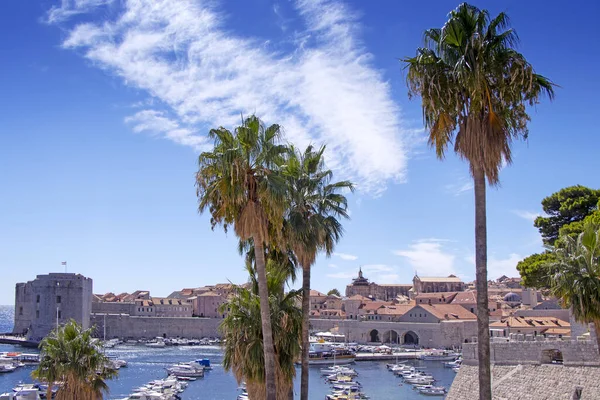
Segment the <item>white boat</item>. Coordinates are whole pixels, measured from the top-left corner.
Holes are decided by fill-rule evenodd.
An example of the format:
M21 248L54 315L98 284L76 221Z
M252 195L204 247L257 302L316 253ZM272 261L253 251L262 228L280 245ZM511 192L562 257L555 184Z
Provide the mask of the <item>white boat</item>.
M15 365L11 364L0 364L0 373L6 373L13 372L17 368Z
M145 344L147 347L156 348L162 348L166 346L166 345L164 341L157 341L155 342L148 342Z
M422 360L427 361L449 361L454 360L460 356L460 355L461 354L444 350L442 351L434 351L426 354L422 354L419 358Z
M35 389L23 389L17 392L7 393L0 394L0 400L40 400L39 390Z
M342 374L352 376L357 376L358 374L355 370L349 367L345 366L334 365L334 366L329 367L325 368L321 368L321 371L322 375L327 376L334 374Z
M431 396L444 396L446 393L446 389L443 387L431 387L427 388L423 388L419 389L419 393L424 395Z
M204 377L204 368L200 366L196 366L188 364L178 364L166 369L172 375L186 377Z

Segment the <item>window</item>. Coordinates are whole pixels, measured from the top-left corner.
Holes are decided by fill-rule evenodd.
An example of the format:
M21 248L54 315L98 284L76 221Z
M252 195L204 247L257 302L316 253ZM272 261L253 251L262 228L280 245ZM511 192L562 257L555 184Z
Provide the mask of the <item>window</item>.
M36 310L36 318L39 318L39 310Z
M40 303L40 295L37 295L36 298L36 303Z
M61 319L62 317L62 312L60 309L57 314L58 319Z
M56 296L56 303L59 304L61 303L61 296Z
M19 307L19 315L23 315L23 307L21 307L23 306Z

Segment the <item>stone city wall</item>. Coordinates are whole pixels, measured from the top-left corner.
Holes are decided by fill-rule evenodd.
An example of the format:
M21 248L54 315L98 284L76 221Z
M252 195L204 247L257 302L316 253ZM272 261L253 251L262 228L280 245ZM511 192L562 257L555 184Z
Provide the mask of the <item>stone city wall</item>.
M322 331L328 331L335 328L337 333L346 335L347 341L363 344L372 343L373 331L376 330L380 342L404 344L407 333L413 333L417 335L419 345L426 347L461 347L466 339L469 340L476 335L477 330L476 321L448 321L437 323L388 322L377 321L336 320L320 319L310 319L311 330Z
M106 338L120 338L131 339L152 338L160 336L173 337L198 338L209 337L219 337L218 326L224 320L215 318L195 318L142 317L123 314L93 314L91 317L91 324L96 326L96 336L100 337L104 337L104 321L106 321Z
M573 342L569 340L551 339L546 340L530 341L514 341L502 343L498 343L492 342L490 348L490 358L492 364L501 365L537 365L550 363L549 354L554 350L558 350L562 354L564 366L591 366L600 367L600 358L597 344L591 341L585 341ZM478 363L476 343L463 344L463 363L467 365L475 365Z

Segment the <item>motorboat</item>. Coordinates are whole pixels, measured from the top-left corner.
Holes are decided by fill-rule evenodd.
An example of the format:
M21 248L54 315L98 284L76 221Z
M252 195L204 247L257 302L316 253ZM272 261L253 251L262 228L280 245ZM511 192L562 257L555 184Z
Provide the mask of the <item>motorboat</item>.
M419 358L425 361L449 361L454 360L460 356L461 354L445 350L440 351L433 351L426 354L422 354Z
M345 366L334 365L326 368L321 368L320 372L321 370L322 375L328 375L335 374L339 373L352 376L357 376L358 374L355 370L349 367Z
M0 400L40 400L39 389L30 388L32 389L23 389L17 392L12 392L0 394Z
M153 342L148 342L145 344L147 347L154 348L162 348L166 346L166 345L164 341L151 341Z
M204 377L204 368L201 366L197 366L189 364L177 364L173 366L168 368L167 369L168 373L172 375L178 376L189 377Z
M460 359L456 359L458 360L452 361L443 362L443 366L447 368L451 368L458 367L462 364L462 360Z
M0 373L7 373L12 372L18 368L13 364L0 364Z
M419 393L424 395L431 396L443 396L447 393L446 388L442 387L427 387L419 389Z

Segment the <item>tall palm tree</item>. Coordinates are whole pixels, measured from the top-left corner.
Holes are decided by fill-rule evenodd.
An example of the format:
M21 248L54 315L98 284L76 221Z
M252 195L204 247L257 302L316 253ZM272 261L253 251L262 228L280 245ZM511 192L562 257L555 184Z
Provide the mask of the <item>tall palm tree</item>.
M270 320L269 299L265 266L264 247L273 239L269 234L281 232L286 190L285 183L278 172L279 167L287 148L279 143L280 127L275 124L266 128L256 116L250 116L232 132L222 127L210 131L209 135L214 141L214 150L199 155L199 167L196 177L197 195L199 199L199 210L202 214L207 208L211 215L211 224L213 228L217 225L223 225L226 232L229 225L233 224L236 235L242 240L252 239L256 250L256 268L261 312L266 384L266 400L274 400L276 395L275 364L273 337Z
M556 248L555 253L557 261L552 264L552 270L556 271L551 277L551 293L562 301L565 306L571 308L573 315L578 322L588 323L594 322L596 337L600 349L600 230L598 225L591 223L586 223L583 231L575 238L567 234L560 237L564 247Z
M528 133L527 124L530 119L525 106L536 104L544 93L552 99L554 95L554 84L546 78L536 73L525 57L514 49L518 41L515 31L509 28L509 19L503 12L491 19L489 12L464 3L450 13L447 21L441 29L429 29L424 32L424 47L418 48L415 57L402 59L408 69L407 82L410 97L421 96L425 126L429 129L429 144L435 148L438 157L443 159L449 145L453 142L455 152L469 163L470 171L474 181L475 203L475 240L477 295L480 399L491 399L488 298L487 286L486 182L493 186L499 183L499 173L503 163L511 163L511 144L514 139L526 138Z
M302 153L291 147L287 162L283 171L288 183L289 206L284 226L284 232L303 272L302 289L302 313L303 317L302 332L302 345L301 400L308 400L309 373L309 328L311 268L314 263L319 252L324 251L327 256L331 255L334 247L344 233L339 218L349 218L347 211L347 198L338 192L345 190L354 191L353 183L346 181L331 183L332 172L324 167L323 156L325 145L316 151L311 145Z
M234 294L221 308L230 310L219 327L225 339L223 364L226 370L232 370L238 382L245 381L250 399L264 399L266 395L263 343L261 321L261 308L259 298L259 289L256 271L248 260L246 266L250 276L249 288L235 287ZM301 311L298 306L301 290L295 290L285 293L284 286L288 276L287 266L281 265L275 253L268 253L267 258L267 282L269 290L270 311L275 343L277 392L276 400L287 400L292 389L295 372L294 363L300 352L300 334L302 323Z
M117 375L116 370L107 367L109 360L94 342L91 329L85 330L72 319L65 325L50 333L40 344L41 352L41 359L37 369L32 372L32 378L48 383L47 399L51 396L52 385L57 382L62 382L56 396L56 400L68 400L72 399L93 400L102 399L102 393L108 393L107 379L111 379Z

